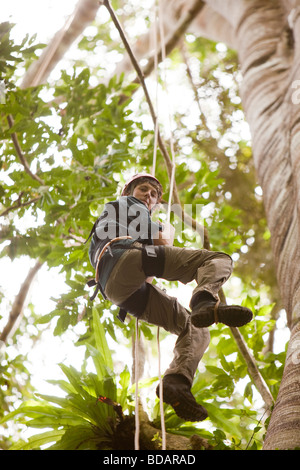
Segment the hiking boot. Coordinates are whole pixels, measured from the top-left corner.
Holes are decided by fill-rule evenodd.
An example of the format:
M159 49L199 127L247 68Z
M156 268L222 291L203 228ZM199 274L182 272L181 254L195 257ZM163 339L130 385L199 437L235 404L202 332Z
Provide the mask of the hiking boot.
M201 328L206 327L219 322L231 327L240 327L250 322L253 316L251 310L245 307L234 305L228 305L215 300L201 300L192 307L191 317L191 321L194 326Z
M201 405L197 403L191 392L191 387L188 381L184 376L177 374L171 374L165 376L163 380L163 402L164 402L172 406L177 416L186 421L202 421L208 417L207 411ZM156 393L159 399L159 384L156 391Z

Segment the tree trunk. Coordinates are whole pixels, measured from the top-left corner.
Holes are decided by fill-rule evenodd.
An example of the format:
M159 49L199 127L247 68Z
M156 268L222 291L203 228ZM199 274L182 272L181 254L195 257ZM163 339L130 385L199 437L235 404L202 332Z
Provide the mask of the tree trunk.
M282 449L287 450L299 449L300 437L300 356L300 324L298 323L292 331L291 340L290 339L286 360L284 373L280 389L270 421L263 449L270 450Z
M299 365L300 343L300 268L299 237L299 186L300 168L299 164L300 108L293 103L293 82L296 78L299 60L300 25L298 11L293 11L288 8L292 2L284 2L279 0L233 1L208 0L207 4L225 19L234 33L236 46L243 76L241 95L246 117L250 126L253 142L253 156L259 182L263 190L265 210L271 235L272 248L282 301L287 313L288 324L291 330L291 339L280 391L271 417L264 448L269 449L291 449L300 446L300 369ZM293 5L300 5L300 1L295 1Z

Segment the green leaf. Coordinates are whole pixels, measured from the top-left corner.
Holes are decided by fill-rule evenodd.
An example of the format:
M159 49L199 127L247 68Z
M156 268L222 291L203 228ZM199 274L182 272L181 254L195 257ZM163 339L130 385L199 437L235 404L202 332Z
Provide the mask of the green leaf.
M15 444L11 446L10 450L40 450L44 446L49 443L59 441L65 431L63 430L56 430L54 431L50 431L40 434L35 435L29 438L27 443L20 441Z
M207 370L215 375L222 375L227 376L226 372L224 372L224 370L215 366L211 366L207 365L206 368Z
M60 364L60 367L66 376L76 392L84 398L86 399L90 396L89 395L84 389L81 384L82 375L71 366L69 367L63 364Z
M88 425L81 425L79 426L73 426L65 431L59 442L58 441L55 445L51 446L50 450L99 450L100 444L105 443L110 443L110 439L106 436L101 433L94 428Z
M120 377L120 381L121 391L119 391L118 397L118 401L122 407L122 408L126 408L125 407L127 400L128 389L130 385L130 373L128 369L127 364L122 372L121 371Z
M93 325L95 336L96 345L97 349L101 354L105 362L105 363L110 370L113 370L113 362L110 350L107 343L105 335L105 331L103 326L100 321L98 313L96 309L97 308L93 308Z
M244 393L244 397L248 399L250 402L251 403L252 403L253 395L252 384L251 382L249 383L245 386Z

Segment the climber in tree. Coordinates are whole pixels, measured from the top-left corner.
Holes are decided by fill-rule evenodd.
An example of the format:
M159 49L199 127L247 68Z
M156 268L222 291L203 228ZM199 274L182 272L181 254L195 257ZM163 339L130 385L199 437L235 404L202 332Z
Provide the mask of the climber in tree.
M92 239L89 251L90 261L96 271L95 283L105 297L120 308L119 317L123 322L127 313L160 327L178 336L174 350L174 357L163 378L163 400L172 406L178 416L187 421L202 421L208 416L204 407L197 402L191 392L192 383L198 365L209 343L210 337L208 327L215 322L220 322L230 326L238 327L250 322L253 313L248 309L240 306L229 306L219 302L218 291L232 274L232 260L229 255L221 252L173 247L174 229L168 224L164 225L152 221L151 215L162 196L162 186L154 176L147 174L138 174L131 178L125 186L119 199L106 204L104 210L94 225L91 233ZM153 276L171 281L179 281L186 284L196 279L197 285L193 292L190 304L191 312L180 304L176 298L170 296L151 282ZM156 392L159 397L159 386Z

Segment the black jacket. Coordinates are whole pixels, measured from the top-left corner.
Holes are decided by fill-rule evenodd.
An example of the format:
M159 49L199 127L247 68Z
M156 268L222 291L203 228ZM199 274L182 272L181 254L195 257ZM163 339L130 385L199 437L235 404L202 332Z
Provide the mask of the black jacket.
M91 264L95 268L99 254L106 243L117 237L124 236L131 236L132 239L115 242L112 246L112 254L106 253L101 260L99 268L99 281L103 290L107 280L111 271L116 263L124 252L124 247L129 246L136 241L145 244L153 245L153 238L161 228L160 223L152 222L149 211L145 204L138 199L132 196L122 196L117 200L106 204L102 213L95 223L91 232L92 239L89 249L89 256Z

